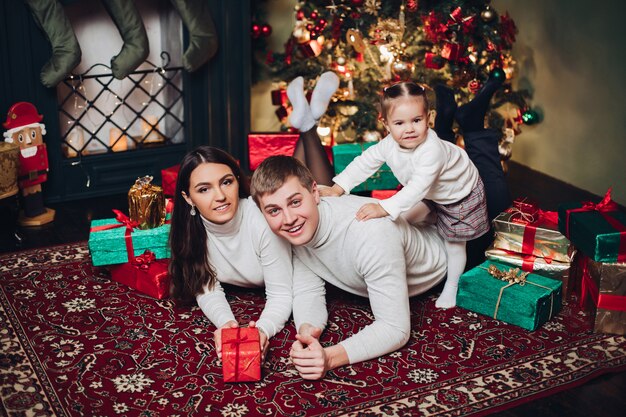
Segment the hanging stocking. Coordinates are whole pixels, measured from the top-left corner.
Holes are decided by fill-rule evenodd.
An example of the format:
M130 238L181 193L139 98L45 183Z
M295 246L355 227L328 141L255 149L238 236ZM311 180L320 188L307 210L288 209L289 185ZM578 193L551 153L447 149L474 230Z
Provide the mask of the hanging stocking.
M149 51L149 45L146 31L143 22L135 5L132 1L126 0L101 0L104 6L119 31L124 43L119 54L112 58L111 63L112 72L115 78L119 79L123 79L136 69L148 57Z
M189 45L183 56L183 65L187 71L192 72L208 61L215 53L217 49L217 39L215 27L210 15L208 1L204 0L171 0L171 2L180 15L189 33Z
M60 3L56 0L24 0L29 7L34 18L37 23L45 33L52 47L52 55L48 62L43 66L40 77L43 85L47 87L54 87L69 75L74 68L80 63L81 57L81 50L71 25Z

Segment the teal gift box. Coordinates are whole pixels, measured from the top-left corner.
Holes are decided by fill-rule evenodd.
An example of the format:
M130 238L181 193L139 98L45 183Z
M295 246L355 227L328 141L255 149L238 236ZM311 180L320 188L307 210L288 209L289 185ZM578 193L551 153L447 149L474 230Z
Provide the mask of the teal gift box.
M460 277L457 299L457 306L478 313L518 326L531 331L535 330L561 311L562 285L560 281L555 280L530 273L526 275L525 282L512 282L504 281L493 276L490 272L490 267L496 268L495 273L501 272L505 273L511 271L514 267L498 262L487 261L465 273Z
M368 148L377 142L367 142L363 143L340 144L332 147L335 173L338 174L345 169L350 162ZM396 189L399 183L388 166L385 163L376 173L363 183L352 189L351 193L362 191L383 190Z
M132 261L129 257L126 240L126 226L119 222L114 217L109 219L93 220L91 225L88 243L93 265L97 266L121 264ZM169 223L164 225L151 229L142 230L138 229L133 229L130 235L132 243L133 257L143 254L146 250L150 250L156 255L156 259L165 259L170 257L168 242L170 227Z
M626 213L619 210L617 204L610 199L610 189L602 201L596 204L591 202L578 202L561 204L558 209L559 221L559 231L569 238L573 245L590 258L598 262L606 262L610 263L621 262L626 262Z

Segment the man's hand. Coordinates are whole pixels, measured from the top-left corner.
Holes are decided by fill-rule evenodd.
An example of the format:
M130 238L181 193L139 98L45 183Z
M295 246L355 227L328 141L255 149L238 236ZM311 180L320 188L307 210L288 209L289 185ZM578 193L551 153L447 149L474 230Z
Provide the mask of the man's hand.
M322 186L318 186L318 189L321 197L337 197L342 195L345 193L344 189L340 186L336 184L335 183L332 187Z
M389 215L385 210L380 204L376 203L367 203L360 208L357 212L355 218L360 221L384 217Z
M221 360L222 356L222 342L221 333L222 329L227 328L235 328L239 327L239 324L235 321L230 320L221 327L217 329L214 333L214 341L217 354L219 359Z
M260 343L260 347L262 363L264 361L268 350L269 344L269 339L267 335L259 328ZM257 326L255 321L250 321L249 326L249 327L253 328Z
M303 379L314 380L320 379L324 377L327 371L331 369L328 360L326 353L324 349L319 342L319 337L321 334L322 330L309 325L305 330L302 325L300 331L304 330L304 334L300 333L296 335L297 341L294 342L290 351L290 357L297 371Z

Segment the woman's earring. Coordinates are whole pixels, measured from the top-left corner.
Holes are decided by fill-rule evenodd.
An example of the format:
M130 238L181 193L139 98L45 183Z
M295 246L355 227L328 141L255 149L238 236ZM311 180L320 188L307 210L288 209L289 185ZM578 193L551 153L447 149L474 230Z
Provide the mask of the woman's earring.
M196 210L194 205L192 205L190 210L190 214L191 216L195 216L196 214Z

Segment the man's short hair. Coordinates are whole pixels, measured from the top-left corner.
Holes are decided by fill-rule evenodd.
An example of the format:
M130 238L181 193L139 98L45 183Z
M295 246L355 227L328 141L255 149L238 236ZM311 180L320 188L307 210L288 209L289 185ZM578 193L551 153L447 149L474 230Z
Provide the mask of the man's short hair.
M315 181L309 169L297 159L289 156L278 155L276 156L271 156L266 159L258 166L253 175L251 181L251 194L258 206L259 198L266 194L271 194L275 192L292 176L297 178L302 186L308 190L313 192L313 185Z

